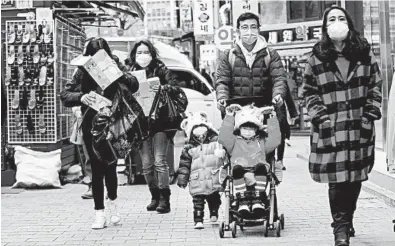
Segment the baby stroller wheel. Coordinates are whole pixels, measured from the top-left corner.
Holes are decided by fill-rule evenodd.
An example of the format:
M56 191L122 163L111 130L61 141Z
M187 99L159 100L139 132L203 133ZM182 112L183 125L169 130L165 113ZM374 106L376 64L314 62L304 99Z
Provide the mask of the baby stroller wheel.
M276 230L276 236L279 237L281 236L281 224L280 220L278 220L275 222Z
M236 238L237 226L235 221L233 221L230 225L230 227L233 239L234 238Z
M282 229L286 228L284 227L285 225L285 221L284 214L282 214L280 215L281 229Z
M225 224L226 223L222 222L219 227L219 234L220 238L223 238L224 236L224 232Z
M263 231L264 237L267 237L268 235L268 225L266 219L263 223Z

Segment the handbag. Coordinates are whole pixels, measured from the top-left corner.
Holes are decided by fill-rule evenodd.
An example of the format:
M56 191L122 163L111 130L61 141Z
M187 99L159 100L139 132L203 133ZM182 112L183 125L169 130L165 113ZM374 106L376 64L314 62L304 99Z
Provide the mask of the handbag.
M167 130L179 130L181 122L185 117L184 113L187 107L188 103L187 97L183 90L178 87L172 87L165 90L161 88L156 95L154 99L149 118L150 124L159 124L163 126Z

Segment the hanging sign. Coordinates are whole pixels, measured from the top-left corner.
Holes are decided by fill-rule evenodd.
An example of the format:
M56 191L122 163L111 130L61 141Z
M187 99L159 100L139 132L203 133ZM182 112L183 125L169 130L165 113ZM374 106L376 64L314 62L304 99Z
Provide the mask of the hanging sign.
M180 4L180 19L181 29L185 32L191 32L193 29L192 10L190 2L185 1Z
M217 58L216 50L216 46L211 44L207 45L200 45L200 60L203 61L215 61Z
M221 50L230 49L233 43L237 36L237 32L235 27L231 26L221 26L216 32L215 34L214 41L217 46L218 49Z
M1 3L1 9L7 9L14 8L17 6L15 5L16 1L14 0L2 0Z
M233 22L233 26L236 27L237 27L237 20L240 15L247 12L251 12L259 16L258 1L259 0L239 0L235 1L232 1L232 8Z
M194 1L193 19L194 19L193 23L194 27L194 35L213 35L214 33L213 18L213 1L211 0L198 0Z

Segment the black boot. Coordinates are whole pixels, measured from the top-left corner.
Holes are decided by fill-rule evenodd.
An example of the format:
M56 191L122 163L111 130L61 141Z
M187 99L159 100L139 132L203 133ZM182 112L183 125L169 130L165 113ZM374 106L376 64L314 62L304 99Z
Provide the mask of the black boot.
M147 211L156 211L156 209L158 206L160 198L160 192L159 188L151 188L149 189L152 197L151 200L150 204L147 207Z
M334 225L334 232L335 242L335 246L346 246L350 245L349 238L349 228L348 224L336 224L338 225Z
M169 213L171 209L170 208L170 189L166 188L168 189L161 189L160 192L160 198L158 207L156 209L157 212L160 213Z

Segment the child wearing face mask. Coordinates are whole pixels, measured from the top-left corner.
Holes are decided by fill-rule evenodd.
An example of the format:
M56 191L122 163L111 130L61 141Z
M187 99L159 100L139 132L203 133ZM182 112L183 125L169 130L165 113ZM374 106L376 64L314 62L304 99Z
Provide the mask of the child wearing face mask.
M189 182L190 194L192 195L194 207L194 217L195 229L203 229L204 207L205 201L207 201L210 213L210 218L211 222L216 222L218 218L218 210L221 204L219 192L221 185L219 180L221 171L226 172L220 168L223 164L223 160L225 153L222 146L217 142L218 132L208 120L205 112L199 112L192 114L182 122L181 127L186 133L188 141L183 150L180 159L180 163L178 171L178 181L177 185L181 188L185 188ZM225 177L221 175L222 179Z
M264 130L263 117L266 112L266 108L258 108L252 105L241 107L238 105L231 105L226 108L226 114L220 130L218 142L222 144L231 157L232 171L235 193L240 202L238 212L243 216L250 214L263 215L266 205L263 201L267 201L267 196L265 192L267 183L267 176L270 166L266 159L267 154L273 152L280 143L281 139L281 135L279 125L277 118L272 118L268 119L267 135ZM252 200L252 204L248 201Z

